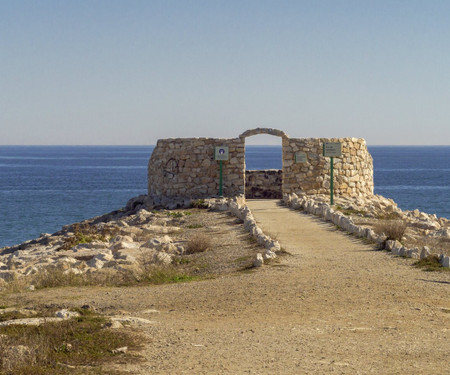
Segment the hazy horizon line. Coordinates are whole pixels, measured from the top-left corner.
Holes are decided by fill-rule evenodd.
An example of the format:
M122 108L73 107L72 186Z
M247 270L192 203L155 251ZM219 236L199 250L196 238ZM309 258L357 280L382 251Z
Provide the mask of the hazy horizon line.
M147 147L151 146L155 148L156 144L0 144L0 147ZM450 144L371 144L365 143L371 147L450 147ZM259 147L262 146L266 147L269 146L280 147L282 144L245 144L246 147L250 146L251 147L255 146Z

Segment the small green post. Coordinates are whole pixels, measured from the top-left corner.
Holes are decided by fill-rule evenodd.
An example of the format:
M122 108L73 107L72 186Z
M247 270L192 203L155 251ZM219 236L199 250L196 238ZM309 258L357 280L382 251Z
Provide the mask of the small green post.
M223 195L223 176L222 169L223 171L222 164L222 160L220 160L220 168L219 185L219 196L222 197Z
M333 190L334 192L333 183L334 178L333 176L334 168L333 163L334 165L333 160L335 158L331 157L330 158L330 167L331 171L330 180L330 204L333 205L334 203Z

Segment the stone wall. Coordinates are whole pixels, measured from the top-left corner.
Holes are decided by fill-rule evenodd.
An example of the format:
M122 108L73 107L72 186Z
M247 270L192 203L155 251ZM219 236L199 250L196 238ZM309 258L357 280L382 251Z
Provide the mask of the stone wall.
M368 150L364 139L358 138L341 138L337 139L315 138L289 138L285 137L282 141L283 173L283 194L328 194L330 187L330 158L322 156L323 143L330 142L342 142L342 157L334 158L334 191L336 195L349 196L364 196L373 194L373 162ZM295 163L295 152L306 152L307 158L307 163Z
M373 194L373 163L364 139L352 138L327 139L323 138L289 138L282 130L259 128L246 131L237 138L227 139L201 138L176 138L159 140L153 152L148 165L148 192L149 196L169 197L203 198L219 195L219 162L214 160L214 147L219 146L229 146L229 160L223 162L223 196L232 197L246 193L245 152L245 138L258 134L268 134L282 138L282 194L328 194L330 186L330 158L322 157L322 146L324 142L342 142L342 157L334 158L334 190L336 196L365 196ZM272 183L271 177L263 180L259 177L249 177L247 181L251 180L259 194L270 196L272 188L277 183ZM295 152L306 152L306 162L300 163L295 161ZM266 181L270 184L264 187L257 181ZM252 192L246 196L252 196ZM266 187L268 192L264 193Z
M230 159L223 162L223 196L234 196L244 194L245 147L242 138L226 139L198 138L175 138L159 140L153 152L148 165L148 195L153 196L202 198L219 194L219 162L214 160L214 150L216 146L228 146Z
M247 170L245 173L245 197L248 199L262 198L271 199L282 199L282 170L277 170L273 169L271 170Z

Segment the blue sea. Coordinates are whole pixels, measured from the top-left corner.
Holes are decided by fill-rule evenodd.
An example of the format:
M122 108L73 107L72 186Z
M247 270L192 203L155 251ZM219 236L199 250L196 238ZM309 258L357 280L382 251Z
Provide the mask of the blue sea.
M130 198L142 194L146 194L147 186L147 163L154 146L0 146L0 247L16 244L37 237L43 232L53 233L65 225L103 214L123 207ZM375 193L394 199L402 209L417 209L450 219L450 146L435 147L383 146L373 146L368 148L374 159L374 167ZM246 161L247 169L281 169L281 146L246 146Z

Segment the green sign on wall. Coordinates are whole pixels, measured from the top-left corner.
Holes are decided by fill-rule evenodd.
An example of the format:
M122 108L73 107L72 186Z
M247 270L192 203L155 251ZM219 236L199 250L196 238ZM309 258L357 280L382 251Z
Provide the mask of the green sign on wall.
M227 161L229 158L229 150L228 146L218 146L220 147L215 147L215 160L223 161Z
M323 144L323 156L328 157L340 157L342 154L342 144L339 142L329 142Z

